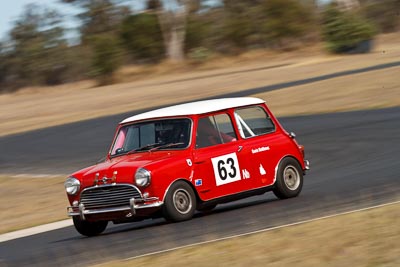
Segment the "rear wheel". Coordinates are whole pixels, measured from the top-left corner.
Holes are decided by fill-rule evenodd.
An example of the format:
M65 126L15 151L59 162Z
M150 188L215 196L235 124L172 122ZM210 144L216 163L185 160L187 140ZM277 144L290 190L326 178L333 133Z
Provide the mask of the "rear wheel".
M165 218L170 221L175 221L173 222L188 220L192 218L195 211L196 205L196 199L195 195L191 186L186 183L182 181L178 181L173 184L170 188L166 196L164 201L163 212Z
M281 161L277 173L275 187L272 192L279 198L284 199L298 196L302 190L303 182L303 176L301 167L297 161L293 158L286 158Z
M89 237L98 235L102 233L106 228L109 221L105 221L91 222L85 220L81 220L79 216L74 216L73 218L73 222L76 229L80 234L84 235Z

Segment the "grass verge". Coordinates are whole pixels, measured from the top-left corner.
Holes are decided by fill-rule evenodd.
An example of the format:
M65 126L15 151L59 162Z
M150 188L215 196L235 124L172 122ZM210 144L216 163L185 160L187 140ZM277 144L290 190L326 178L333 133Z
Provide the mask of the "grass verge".
M160 254L123 261L115 261L95 266L101 267L128 266L193 266L227 266L231 267L250 266L254 267L263 266L292 266L303 267L323 266L328 267L335 266L370 267L400 266L400 216L400 204L394 204L385 207L339 216L275 230L232 239L194 246Z
M39 177L37 178L0 176L0 193L2 201L0 203L0 222L0 234L43 224L61 220L67 219L66 210L68 203L63 184L66 177Z

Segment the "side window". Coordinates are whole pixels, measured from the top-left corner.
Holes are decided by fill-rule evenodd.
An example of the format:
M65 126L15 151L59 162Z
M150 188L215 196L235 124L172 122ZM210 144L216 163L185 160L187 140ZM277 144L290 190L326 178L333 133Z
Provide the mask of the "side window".
M264 109L258 106L243 108L235 110L235 116L241 137L246 138L265 134L271 132L275 131L275 126Z
M198 124L196 136L196 148L200 148L236 141L236 135L234 131L230 117L226 114L217 114L219 115L205 117L199 119Z

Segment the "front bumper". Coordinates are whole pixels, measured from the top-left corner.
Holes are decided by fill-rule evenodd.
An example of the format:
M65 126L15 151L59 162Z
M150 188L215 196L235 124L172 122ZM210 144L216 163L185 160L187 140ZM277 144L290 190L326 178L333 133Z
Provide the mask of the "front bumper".
M136 215L139 216L150 212L154 209L163 205L163 202L157 197L152 197L144 195L135 185L129 184L123 184L111 183L113 184L97 185L83 189L80 194L79 201L74 201L71 206L66 209L69 216L80 216L81 220L102 219L116 219L129 218Z
M110 213L115 213L119 212L123 213L127 213L126 217L130 217L135 216L138 210L145 209L158 208L163 205L163 202L158 200L158 198L154 198L140 199L131 198L129 205L125 206L111 207L91 209L86 208L82 202L77 206L72 206L67 208L68 216L80 216L81 220L85 220L87 216L94 215L98 215Z
M305 171L306 170L310 170L310 162L308 160L304 160Z

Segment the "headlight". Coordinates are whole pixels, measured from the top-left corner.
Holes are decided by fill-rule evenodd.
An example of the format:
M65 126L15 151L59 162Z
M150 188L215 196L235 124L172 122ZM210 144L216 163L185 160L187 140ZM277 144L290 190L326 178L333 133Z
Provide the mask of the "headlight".
M135 176L135 181L136 185L143 187L145 187L149 185L151 180L151 175L150 171L147 170L143 168L140 168L136 171Z
M80 188L80 181L77 179L73 177L68 177L64 184L67 194L72 195L76 195Z

